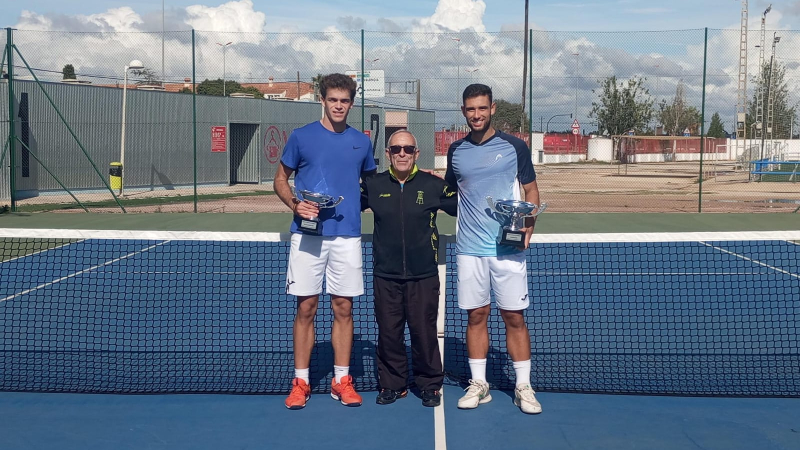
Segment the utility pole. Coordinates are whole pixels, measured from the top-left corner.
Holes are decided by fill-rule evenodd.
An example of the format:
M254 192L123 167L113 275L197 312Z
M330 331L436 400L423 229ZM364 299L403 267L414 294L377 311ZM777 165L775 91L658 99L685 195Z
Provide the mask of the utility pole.
M421 85L420 79L416 79L416 109L419 110L421 109L421 95L420 91Z
M763 158L763 142L765 135L764 108L764 97L766 89L764 76L765 50L765 28L766 16L771 10L771 3L762 15L761 20L759 55L758 75L759 79L759 89L757 97L756 114L756 138L762 139L762 148L759 158Z
M771 59L770 60L768 84L768 91L767 122L767 139L773 141L774 123L774 102L775 96L774 92L775 86L775 79L774 75L776 44L782 39L774 33L773 38ZM770 147L770 156L774 156L774 142L771 142ZM764 152L762 142L762 153ZM762 158L766 156L762 154Z

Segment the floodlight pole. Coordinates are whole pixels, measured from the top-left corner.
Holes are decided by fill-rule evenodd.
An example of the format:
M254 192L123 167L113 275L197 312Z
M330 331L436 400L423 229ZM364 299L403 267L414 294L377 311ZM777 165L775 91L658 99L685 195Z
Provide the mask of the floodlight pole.
M459 38L452 38L450 39L457 42L457 56L456 60L457 64L457 94L461 95L460 88L460 45L461 39Z
M227 96L226 95L226 50L228 46L232 44L232 42L228 42L224 44L218 43L216 43L217 45L222 47L223 49L223 97Z

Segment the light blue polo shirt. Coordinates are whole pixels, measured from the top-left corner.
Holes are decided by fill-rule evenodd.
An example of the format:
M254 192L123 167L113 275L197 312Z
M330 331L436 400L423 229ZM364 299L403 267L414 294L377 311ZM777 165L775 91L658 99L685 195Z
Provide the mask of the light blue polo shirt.
M520 186L535 181L536 177L529 148L521 139L496 130L493 136L481 144L477 144L470 139L471 135L452 144L447 152L448 166L445 178L451 185L458 187L459 197L456 248L457 254L480 256L500 256L520 252L517 248L498 244L498 239L503 225L501 217L491 211L486 198L490 195L494 200L503 199L522 199Z

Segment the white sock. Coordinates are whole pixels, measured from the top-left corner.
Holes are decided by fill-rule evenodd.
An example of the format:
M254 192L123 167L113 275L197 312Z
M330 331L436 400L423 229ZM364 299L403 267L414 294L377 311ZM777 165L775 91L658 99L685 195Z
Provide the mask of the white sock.
M310 370L308 368L304 369L299 369L295 368L295 378L299 378L303 380L308 384L309 384L309 372Z
M486 382L486 373L487 359L473 359L469 358L468 361L471 373L472 380L481 381Z
M334 365L334 374L336 383L340 383L342 378L349 375L349 366L338 366Z
M520 387L526 385L530 385L531 364L531 360L526 360L524 361L517 361L513 362L513 366L516 374L516 387Z

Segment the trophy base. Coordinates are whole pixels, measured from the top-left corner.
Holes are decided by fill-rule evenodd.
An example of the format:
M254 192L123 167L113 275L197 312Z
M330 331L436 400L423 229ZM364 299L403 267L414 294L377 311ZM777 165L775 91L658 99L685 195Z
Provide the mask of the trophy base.
M524 247L525 233L526 232L520 231L503 229L499 242L502 245L517 247Z
M301 219L301 220L298 226L299 231L305 234L314 235L318 236L322 234L322 224L318 221L305 219Z

